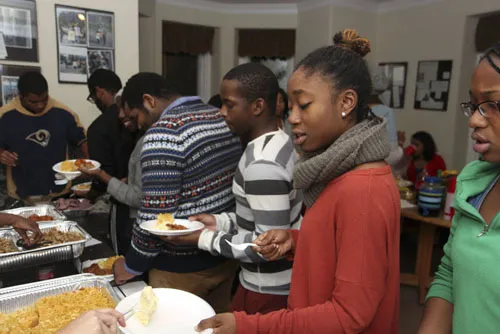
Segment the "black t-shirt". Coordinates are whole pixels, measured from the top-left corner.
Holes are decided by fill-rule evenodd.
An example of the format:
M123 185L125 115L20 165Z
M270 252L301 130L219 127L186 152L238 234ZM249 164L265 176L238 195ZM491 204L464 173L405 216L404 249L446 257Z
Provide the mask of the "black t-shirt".
M120 179L127 177L128 173L128 162L134 146L132 136L122 125L118 118L119 108L115 105L113 105L98 117L90 126L87 133L88 141L89 155L90 159L97 161L101 164L101 169L111 176ZM92 188L101 192L106 192L106 186L94 181Z

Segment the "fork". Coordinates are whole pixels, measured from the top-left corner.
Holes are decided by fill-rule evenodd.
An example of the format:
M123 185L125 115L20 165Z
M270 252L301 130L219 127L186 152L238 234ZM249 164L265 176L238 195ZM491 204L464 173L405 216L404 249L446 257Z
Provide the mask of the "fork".
M243 251L249 247L259 247L259 246L253 243L249 243L235 244L232 243L227 240L225 240L231 247L237 250L242 251Z
M135 310L138 304L137 302L136 304L131 307L127 312L123 313L123 315L125 319L126 320L127 320L132 316L133 316L136 310Z

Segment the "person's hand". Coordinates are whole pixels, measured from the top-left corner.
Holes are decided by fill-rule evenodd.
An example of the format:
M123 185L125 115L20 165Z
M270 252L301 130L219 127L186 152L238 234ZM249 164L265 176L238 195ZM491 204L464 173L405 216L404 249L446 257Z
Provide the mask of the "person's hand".
M19 219L16 220L12 226L15 230L22 238L25 244L28 245L35 244L41 239L42 235L38 224L27 219L19 216ZM31 231L31 238L28 236L27 231Z
M403 148L406 141L406 135L404 131L397 131L398 145Z
M18 159L18 157L17 153L10 152L6 150L4 150L0 155L0 162L5 165L11 167L16 167Z
M215 231L216 229L216 219L214 215L208 214L198 214L200 215L190 216L188 219L191 221L198 221L204 224L206 229L210 230L211 231Z
M59 334L116 334L118 329L117 323L124 328L126 326L124 316L114 309L101 309L99 310L93 310L85 313L70 323L64 328L56 333Z
M211 318L206 319L201 321L195 328L197 332L201 332L208 329L213 329L214 334L236 334L236 321L235 317L233 313L222 313L224 314L219 314Z
M83 167L79 167L79 171L83 174L93 179L96 179L105 184L108 184L110 180L112 177L103 170L98 168L97 169L93 169L91 170Z
M254 247L253 250L261 254L265 259L269 261L273 261L278 259L282 257L287 253L293 250L295 246L291 232L288 230L270 230L260 235L254 242L258 247Z
M113 270L114 280L117 285L122 285L124 284L135 277L135 275L128 273L125 268L125 260L124 258L120 258L115 261L115 262L113 266Z
M180 236L172 236L162 237L162 239L176 245L192 245L197 246L202 230L186 235Z
M79 167L79 171L83 174L92 178L96 179L100 179L100 176L103 171L99 168L90 170L86 168L82 167Z

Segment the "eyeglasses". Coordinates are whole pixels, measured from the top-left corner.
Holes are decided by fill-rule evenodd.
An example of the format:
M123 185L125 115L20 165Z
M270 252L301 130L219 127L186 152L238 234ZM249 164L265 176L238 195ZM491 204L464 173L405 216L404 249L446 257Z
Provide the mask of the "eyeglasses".
M482 117L489 118L494 116L500 112L500 101L484 101L478 104L470 102L461 103L462 110L466 117L471 117L477 109Z
M93 97L92 98L92 94L89 94L88 98L87 96L87 101L92 104L95 104L95 101Z

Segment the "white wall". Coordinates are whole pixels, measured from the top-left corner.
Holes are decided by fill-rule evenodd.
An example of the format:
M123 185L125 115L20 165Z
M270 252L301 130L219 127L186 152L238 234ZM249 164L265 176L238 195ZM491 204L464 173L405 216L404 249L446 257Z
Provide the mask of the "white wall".
M207 26L216 28L213 53L214 53L213 76L212 93L218 92L220 81L224 74L237 64L237 29L242 28L259 28L263 29L270 28L295 29L297 26L297 15L292 13L288 14L265 13L259 14L247 14L225 13L192 8L183 7L171 4L157 2L155 11L156 15L155 23L156 27L154 31L144 31L143 34L149 36L155 40L154 50L150 49L154 53L155 71L162 74L162 21L172 21ZM141 56L146 56L141 49Z
M439 3L381 14L377 15L377 37L375 46L377 62L404 61L409 62L405 107L402 111L397 113L397 122L398 128L407 131L407 137L419 130L425 130L431 133L436 141L439 151L445 159L449 167L460 169L465 165L467 150L467 138L468 134L467 121L460 109L460 103L468 99L468 85L475 62L474 41L475 20L472 16L500 10L500 1L494 0L471 1L467 0L447 0ZM414 110L413 106L418 60L453 60L453 68L448 107L447 112L441 112Z
M86 85L64 84L59 84L57 68L58 64L57 53L57 45L55 15L55 4L109 11L115 13L115 67L117 73L123 81L138 71L139 66L138 43L138 0L37 0L37 9L39 49L39 63L29 63L1 61L2 64L16 64L34 66L40 66L43 74L48 82L50 95L64 103L74 110L79 116L84 126L88 126L100 112L86 101L89 92Z

